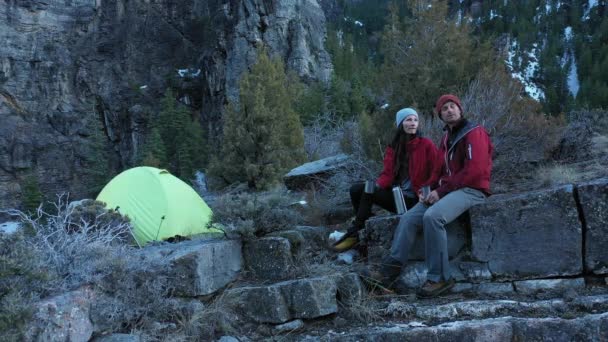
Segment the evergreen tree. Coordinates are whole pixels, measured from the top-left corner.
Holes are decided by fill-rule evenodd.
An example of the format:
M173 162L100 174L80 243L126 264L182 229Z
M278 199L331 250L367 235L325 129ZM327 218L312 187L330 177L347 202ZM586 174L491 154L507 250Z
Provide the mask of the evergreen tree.
M246 182L250 188L266 189L277 183L282 175L288 170L304 160L302 124L294 108L295 102L291 94L283 63L278 59L270 59L264 48L257 55L257 62L252 66L251 71L244 74L240 81L239 105L229 105L225 113L223 138L220 156L216 157L211 173L230 183L241 181Z
M168 169L176 176L184 180L189 180L197 169L202 168L206 160L205 140L202 128L198 120L192 118L190 111L184 106L178 103L171 89L167 89L161 101L161 110L157 120L151 120L151 128L140 156L140 164Z
M40 190L38 180L34 172L24 177L22 185L22 194L21 199L24 212L29 213L33 213L39 206L43 200L43 196Z
M183 129L182 137L178 143L177 152L177 163L180 177L187 179L192 178L196 170L197 170L203 166L206 160L206 151L204 147L206 144L202 129L197 119L193 121Z
M325 89L322 83L316 82L303 89L301 93L296 96L295 108L304 124L308 123L314 120L315 116L325 111Z
M351 81L351 89L350 93L349 100L350 113L354 116L356 116L363 112L366 106L367 101L364 95L361 81L356 77Z
M191 116L188 110L184 106L179 105L172 90L171 89L167 89L161 101L161 111L159 115L159 124L161 137L166 149L167 156L175 156L177 152L178 141L181 139L184 128L190 124L191 120Z
M104 132L101 122L96 116L91 115L86 123L87 129L90 135L85 142L88 148L82 160L82 169L86 178L85 182L88 186L87 191L93 194L97 194L110 179L110 153L108 143L108 139Z
M465 22L459 24L447 18L448 8L446 2L434 0L409 0L408 4L413 17L406 19L405 31L400 29L400 24L393 5L383 36L383 54L384 60L379 83L383 92L387 93L391 104L398 107L403 105L414 106L428 113L437 97L446 92L456 92L465 86L475 76L477 71L489 61L490 49L483 45L476 46L470 35L469 29Z
M167 167L167 155L164 143L161 136L159 129L155 124L153 126L140 153L140 160L139 164L145 166L149 166L163 169Z
M349 100L349 82L344 80L340 78L334 74L330 82L330 85L328 93L328 102L327 107L329 112L335 117L344 119L351 116Z

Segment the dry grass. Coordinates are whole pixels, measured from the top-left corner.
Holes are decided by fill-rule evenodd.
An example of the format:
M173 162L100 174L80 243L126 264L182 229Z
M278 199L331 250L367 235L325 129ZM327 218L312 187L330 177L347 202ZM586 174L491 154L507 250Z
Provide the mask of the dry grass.
M581 179L581 174L577 171L575 167L566 165L558 165L544 166L539 168L537 174L538 183L547 186L551 186L567 184L571 184L575 183Z
M198 310L188 315L184 315L181 319L177 320L178 329L175 335L181 335L184 341L193 341L214 340L217 336L230 335L237 335L242 325L237 316L229 310L223 295L221 295L206 303L204 310ZM172 338L171 341L176 340Z
M368 294L359 302L349 303L349 305L345 305L340 302L341 315L343 315L349 319L364 323L376 323L384 321L384 317L385 313L380 302L374 299L373 294Z
M592 150L594 154L597 158L605 158L608 154L608 135L604 135L596 134L592 139Z

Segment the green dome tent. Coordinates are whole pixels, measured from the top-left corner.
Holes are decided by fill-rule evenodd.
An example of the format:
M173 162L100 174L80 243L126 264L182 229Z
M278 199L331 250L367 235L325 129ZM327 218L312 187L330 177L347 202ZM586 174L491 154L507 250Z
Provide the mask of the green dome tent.
M114 177L102 190L96 200L106 203L108 209L115 209L120 213L129 217L134 230L134 237L141 247L151 241L158 241L177 236L189 236L208 233L218 233L218 230L207 227L212 215L212 211L198 194L188 185L167 171L149 167L136 167L125 171Z

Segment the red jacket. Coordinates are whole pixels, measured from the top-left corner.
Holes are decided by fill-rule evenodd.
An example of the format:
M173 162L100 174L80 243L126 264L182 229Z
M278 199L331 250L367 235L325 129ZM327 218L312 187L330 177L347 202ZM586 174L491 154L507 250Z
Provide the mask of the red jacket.
M440 197L442 197L451 192L466 187L473 188L482 191L487 195L491 195L490 188L490 177L492 166L492 158L493 147L489 135L483 127L465 120L463 124L459 129L448 147L449 132L447 132L442 139L439 149L438 158L432 184L438 187L435 189Z
M413 190L416 194L420 187L424 184L429 182L431 178L435 161L437 158L437 148L429 138L417 137L408 142L406 148L409 155L409 160L408 171ZM383 163L384 167L379 177L376 182L380 187L386 189L392 186L396 181L394 174L394 150L389 145L386 149Z

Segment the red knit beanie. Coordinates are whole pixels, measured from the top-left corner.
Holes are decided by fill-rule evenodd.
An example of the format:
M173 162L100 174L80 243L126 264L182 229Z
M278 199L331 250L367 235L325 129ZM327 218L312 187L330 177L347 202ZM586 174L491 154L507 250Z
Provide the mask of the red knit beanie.
M459 108L461 112L462 115L463 113L462 106L459 98L455 95L450 94L447 94L440 96L436 103L435 108L436 113L441 120L441 109L445 103L450 101L456 104Z

